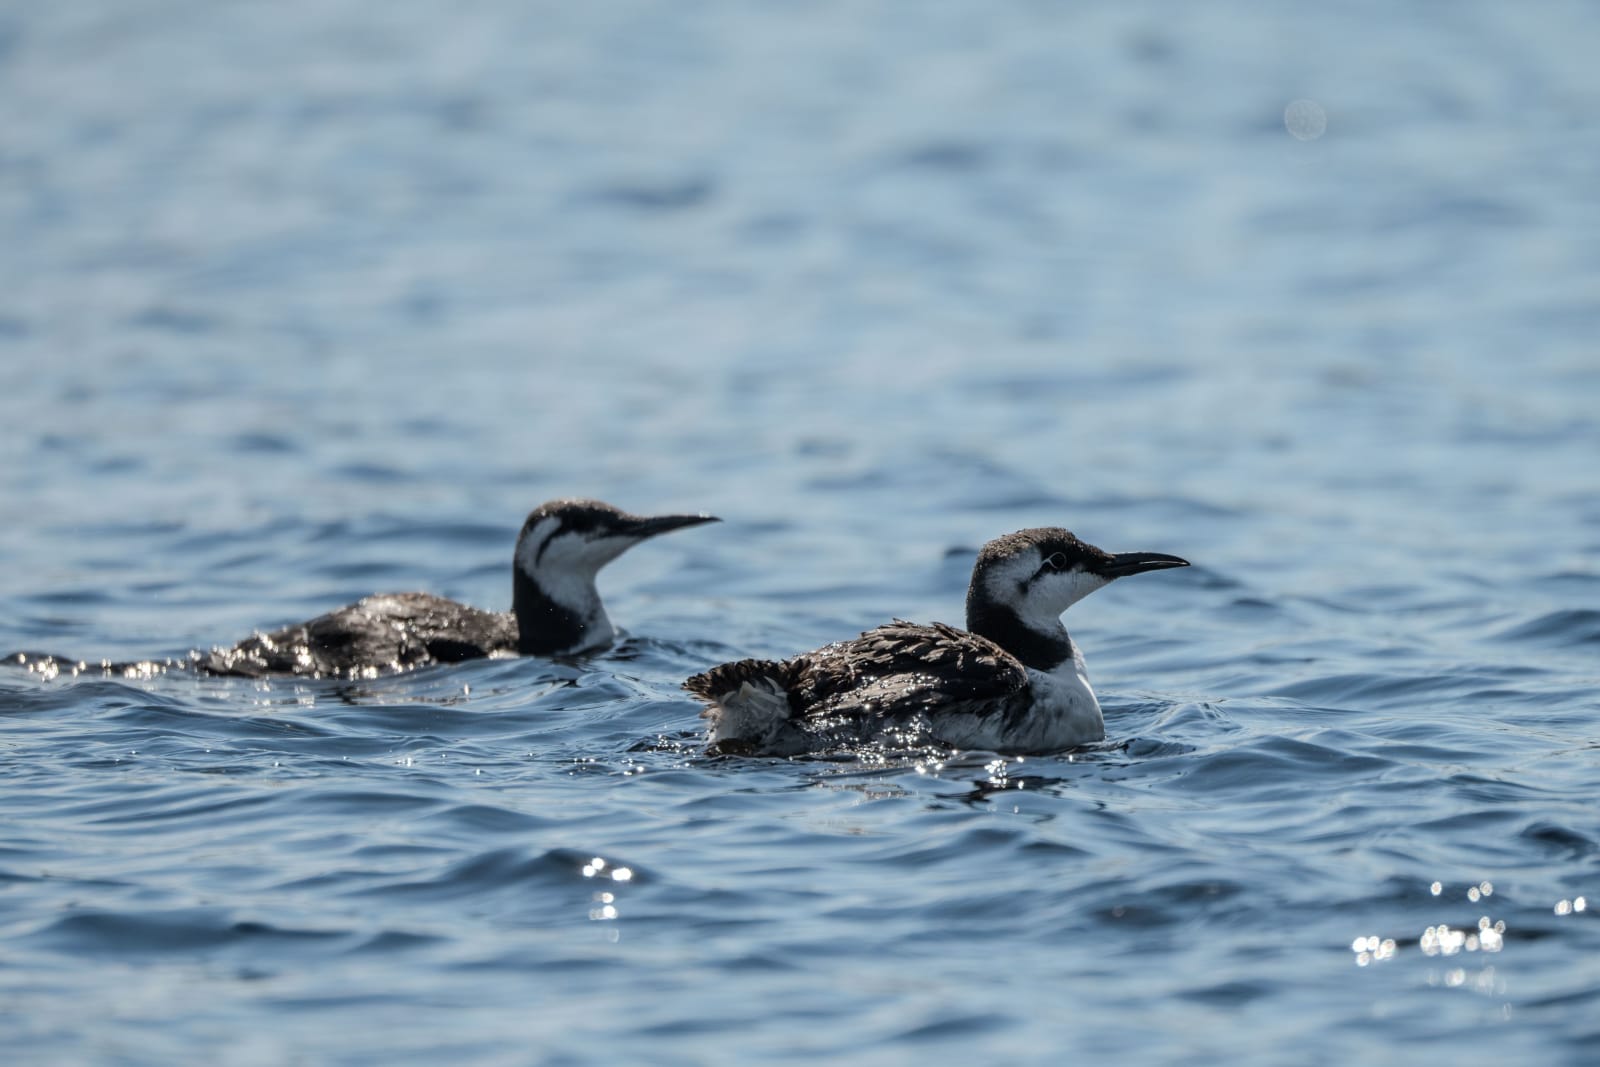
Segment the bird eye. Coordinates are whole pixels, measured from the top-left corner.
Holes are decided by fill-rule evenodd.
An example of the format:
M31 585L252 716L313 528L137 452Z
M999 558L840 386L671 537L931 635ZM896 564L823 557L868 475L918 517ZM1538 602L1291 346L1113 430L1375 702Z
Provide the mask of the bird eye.
M1068 564L1064 554L1057 552L1045 559L1041 568L1043 570L1061 571L1067 569Z

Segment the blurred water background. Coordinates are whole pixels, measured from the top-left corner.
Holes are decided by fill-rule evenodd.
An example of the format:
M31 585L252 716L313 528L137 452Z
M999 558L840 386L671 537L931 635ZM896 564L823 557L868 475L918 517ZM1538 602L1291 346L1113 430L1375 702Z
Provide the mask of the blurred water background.
M593 494L633 510L710 510L728 521L649 544L606 571L601 585L629 640L592 660L484 662L367 684L47 678L0 670L0 1040L11 1063L434 1064L787 1062L1593 1063L1600 1059L1600 420L1600 15L1591 4L603 3L81 0L0 7L0 645L102 657L181 655L378 591L421 589L504 608L512 538L525 511L548 496ZM1108 549L1178 552L1196 567L1118 584L1068 614L1108 713L1106 744L1046 759L706 760L681 677L733 655L786 655L897 616L958 622L973 551L992 535L1057 523Z

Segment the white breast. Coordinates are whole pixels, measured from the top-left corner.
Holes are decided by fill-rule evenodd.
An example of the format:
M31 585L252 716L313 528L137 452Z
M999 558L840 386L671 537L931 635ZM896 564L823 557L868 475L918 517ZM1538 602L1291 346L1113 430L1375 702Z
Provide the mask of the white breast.
M1028 721L1037 727L1040 749L1064 749L1104 739L1104 722L1099 704L1085 673L1081 657L1076 657L1049 673L1029 671L1030 687L1035 691L1035 707Z
M1033 706L1014 723L1002 708L985 709L984 713L962 711L932 716L933 731L942 742L962 748L1006 752L1054 752L1104 740L1104 723L1100 707L1084 671L1081 657L1074 657L1051 672L1027 671Z

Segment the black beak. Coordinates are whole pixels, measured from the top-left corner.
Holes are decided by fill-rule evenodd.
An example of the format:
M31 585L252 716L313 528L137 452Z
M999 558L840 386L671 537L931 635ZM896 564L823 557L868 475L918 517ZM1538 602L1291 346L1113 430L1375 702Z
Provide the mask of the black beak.
M1172 555L1146 552L1113 553L1108 564L1097 568L1099 574L1109 579L1113 579L1148 571L1189 566L1189 561Z
M706 515L666 515L668 516L642 517L633 520L626 530L629 535L642 539L651 537L682 528L721 521L718 517Z

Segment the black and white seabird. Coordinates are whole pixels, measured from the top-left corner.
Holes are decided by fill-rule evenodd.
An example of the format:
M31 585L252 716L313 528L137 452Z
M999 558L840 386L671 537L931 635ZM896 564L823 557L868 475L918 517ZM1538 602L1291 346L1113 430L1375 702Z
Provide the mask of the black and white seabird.
M688 679L683 686L708 705L702 716L710 720L710 752L791 755L832 744L840 735L861 740L906 727L915 738L964 749L1022 754L1061 751L1104 739L1103 717L1080 654L1059 617L1069 606L1117 578L1153 570L1189 566L1186 560L1167 554L1140 552L1112 554L1084 543L1064 528L1029 528L988 542L980 551L971 577L966 604L966 631L941 623L922 625L900 620L785 661L745 660L727 663Z
M599 569L641 541L674 530L719 520L708 515L635 516L596 500L560 499L541 504L526 517L514 549L511 612L486 611L431 594L417 592L369 596L311 620L247 638L231 648L218 648L175 663L98 664L100 670L115 673L155 673L169 668L194 669L211 674L256 677L287 675L307 677L360 678L491 656L571 655L603 648L616 636L595 585Z

